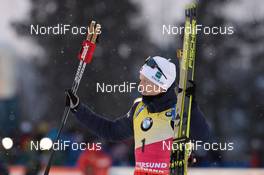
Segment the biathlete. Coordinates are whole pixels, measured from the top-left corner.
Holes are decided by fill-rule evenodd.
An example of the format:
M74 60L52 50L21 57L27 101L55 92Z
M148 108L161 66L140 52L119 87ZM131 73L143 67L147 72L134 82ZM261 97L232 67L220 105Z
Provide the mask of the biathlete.
M172 140L174 133L172 118L174 114L172 111L176 108L177 97L175 93L176 79L176 65L169 60L159 56L155 56L147 58L139 73L141 94L141 98L136 99L127 114L113 121L108 120L107 117L104 117L92 111L91 109L80 102L79 97L70 90L66 90L66 101L69 106L70 104L71 111L76 115L77 119L89 129L93 133L106 140L115 141L120 141L134 136L135 148L135 175L168 175L170 169L169 167L171 150L167 149L169 144L172 144ZM191 115L190 136L191 140L195 140L204 141L208 139L209 135L209 128L204 116L199 108L195 99L195 84L191 87L187 88L186 93L187 96L193 95L193 101Z

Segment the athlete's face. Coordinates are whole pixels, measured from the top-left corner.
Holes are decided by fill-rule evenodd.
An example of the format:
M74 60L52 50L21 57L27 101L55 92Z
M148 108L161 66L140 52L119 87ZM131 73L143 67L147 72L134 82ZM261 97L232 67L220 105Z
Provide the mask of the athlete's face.
M163 92L164 92L163 89L156 85L144 76L145 75L140 74L140 81L139 85L140 89L140 93L145 96L154 96L159 94Z

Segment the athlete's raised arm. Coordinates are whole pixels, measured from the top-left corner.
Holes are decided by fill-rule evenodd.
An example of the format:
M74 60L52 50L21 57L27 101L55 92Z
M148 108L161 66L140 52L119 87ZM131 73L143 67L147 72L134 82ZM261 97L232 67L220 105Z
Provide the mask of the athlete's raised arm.
M103 139L113 141L118 141L126 139L133 136L133 116L136 105L136 103L133 104L133 105L127 114L119 117L119 118L115 120L112 120L106 119L110 117L108 117L98 114L93 111L87 106L79 102L79 98L78 96L73 94L71 90L67 90L69 91L66 91L67 96L67 100L70 104L70 107L73 112L76 116L79 121L84 125L94 134Z

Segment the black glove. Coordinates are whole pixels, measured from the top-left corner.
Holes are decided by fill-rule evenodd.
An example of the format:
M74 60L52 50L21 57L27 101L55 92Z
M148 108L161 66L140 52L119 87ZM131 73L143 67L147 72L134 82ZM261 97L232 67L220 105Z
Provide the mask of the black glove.
M196 85L194 81L190 80L188 80L188 81L190 85L186 90L185 92L187 97L190 97L192 95L193 102L195 99ZM182 90L180 87L178 90L178 93L181 93L182 91Z
M65 91L66 97L66 106L70 107L71 111L73 112L77 112L77 108L78 108L80 102L79 101L79 97L75 94L73 93L71 89L69 89Z
M186 96L189 97L192 95L193 102L195 100L196 90L196 83L194 81L190 80L188 80L188 81L190 85L186 90Z

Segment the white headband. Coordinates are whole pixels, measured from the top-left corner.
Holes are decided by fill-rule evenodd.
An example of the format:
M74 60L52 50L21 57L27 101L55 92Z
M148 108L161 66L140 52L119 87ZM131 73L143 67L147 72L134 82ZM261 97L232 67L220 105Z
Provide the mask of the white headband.
M149 66L146 64L143 65L140 71L140 73L150 80L152 82L158 86L166 90L173 84L176 78L176 66L168 60L164 58L159 56L152 57L156 63L157 65L162 71L165 75L165 76L157 69L159 68L153 68ZM166 78L164 77L166 76Z

